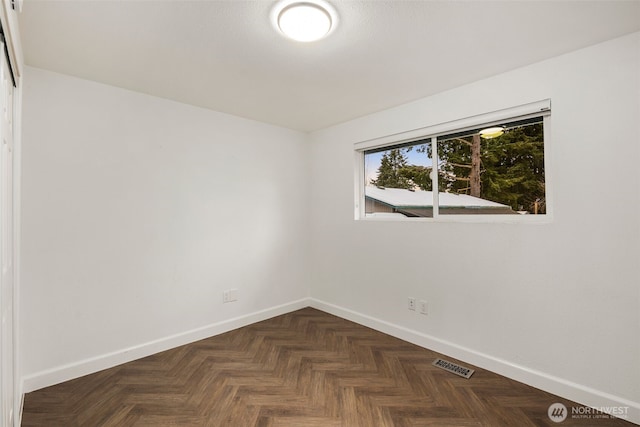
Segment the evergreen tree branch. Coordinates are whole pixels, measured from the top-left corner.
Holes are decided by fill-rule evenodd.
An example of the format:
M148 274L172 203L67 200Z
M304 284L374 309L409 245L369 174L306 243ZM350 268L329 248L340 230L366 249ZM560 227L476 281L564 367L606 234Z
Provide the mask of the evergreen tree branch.
M448 165L452 165L458 167L467 168L471 168L473 167L469 164L462 164L451 162L447 162Z

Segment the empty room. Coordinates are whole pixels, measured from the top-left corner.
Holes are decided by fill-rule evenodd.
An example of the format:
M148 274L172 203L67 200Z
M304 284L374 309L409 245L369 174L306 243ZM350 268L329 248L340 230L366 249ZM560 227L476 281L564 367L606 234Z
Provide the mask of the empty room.
M415 0L0 0L2 56L0 70L0 308L2 319L0 346L1 426L324 426L361 427L394 426L640 426L640 1Z

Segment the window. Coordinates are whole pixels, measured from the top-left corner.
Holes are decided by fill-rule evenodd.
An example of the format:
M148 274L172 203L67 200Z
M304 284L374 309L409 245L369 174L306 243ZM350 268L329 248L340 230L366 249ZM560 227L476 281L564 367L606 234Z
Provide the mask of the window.
M442 218L489 217L513 220L517 217L546 216L547 212L547 186L545 170L545 136L550 114L550 100L539 102L414 131L408 134L355 144L359 171L357 187L356 218Z

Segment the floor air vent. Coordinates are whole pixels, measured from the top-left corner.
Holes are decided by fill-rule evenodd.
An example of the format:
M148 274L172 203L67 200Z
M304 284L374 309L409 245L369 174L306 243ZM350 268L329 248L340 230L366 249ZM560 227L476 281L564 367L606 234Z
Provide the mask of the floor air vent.
M470 369L454 363L438 358L433 363L433 365L440 368L457 375L469 379L473 375L474 371L473 369Z

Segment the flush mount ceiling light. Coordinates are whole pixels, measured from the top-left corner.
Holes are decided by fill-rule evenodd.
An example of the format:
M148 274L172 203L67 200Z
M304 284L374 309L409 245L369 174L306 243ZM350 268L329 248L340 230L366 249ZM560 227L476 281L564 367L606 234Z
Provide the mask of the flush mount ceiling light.
M275 24L278 29L287 37L300 42L309 42L318 40L329 34L335 26L336 20L336 15L332 8L325 2L294 2L281 3L274 11Z
M502 127L493 127L489 128L483 129L479 132L481 138L486 139L490 139L498 137L505 133L505 129Z

